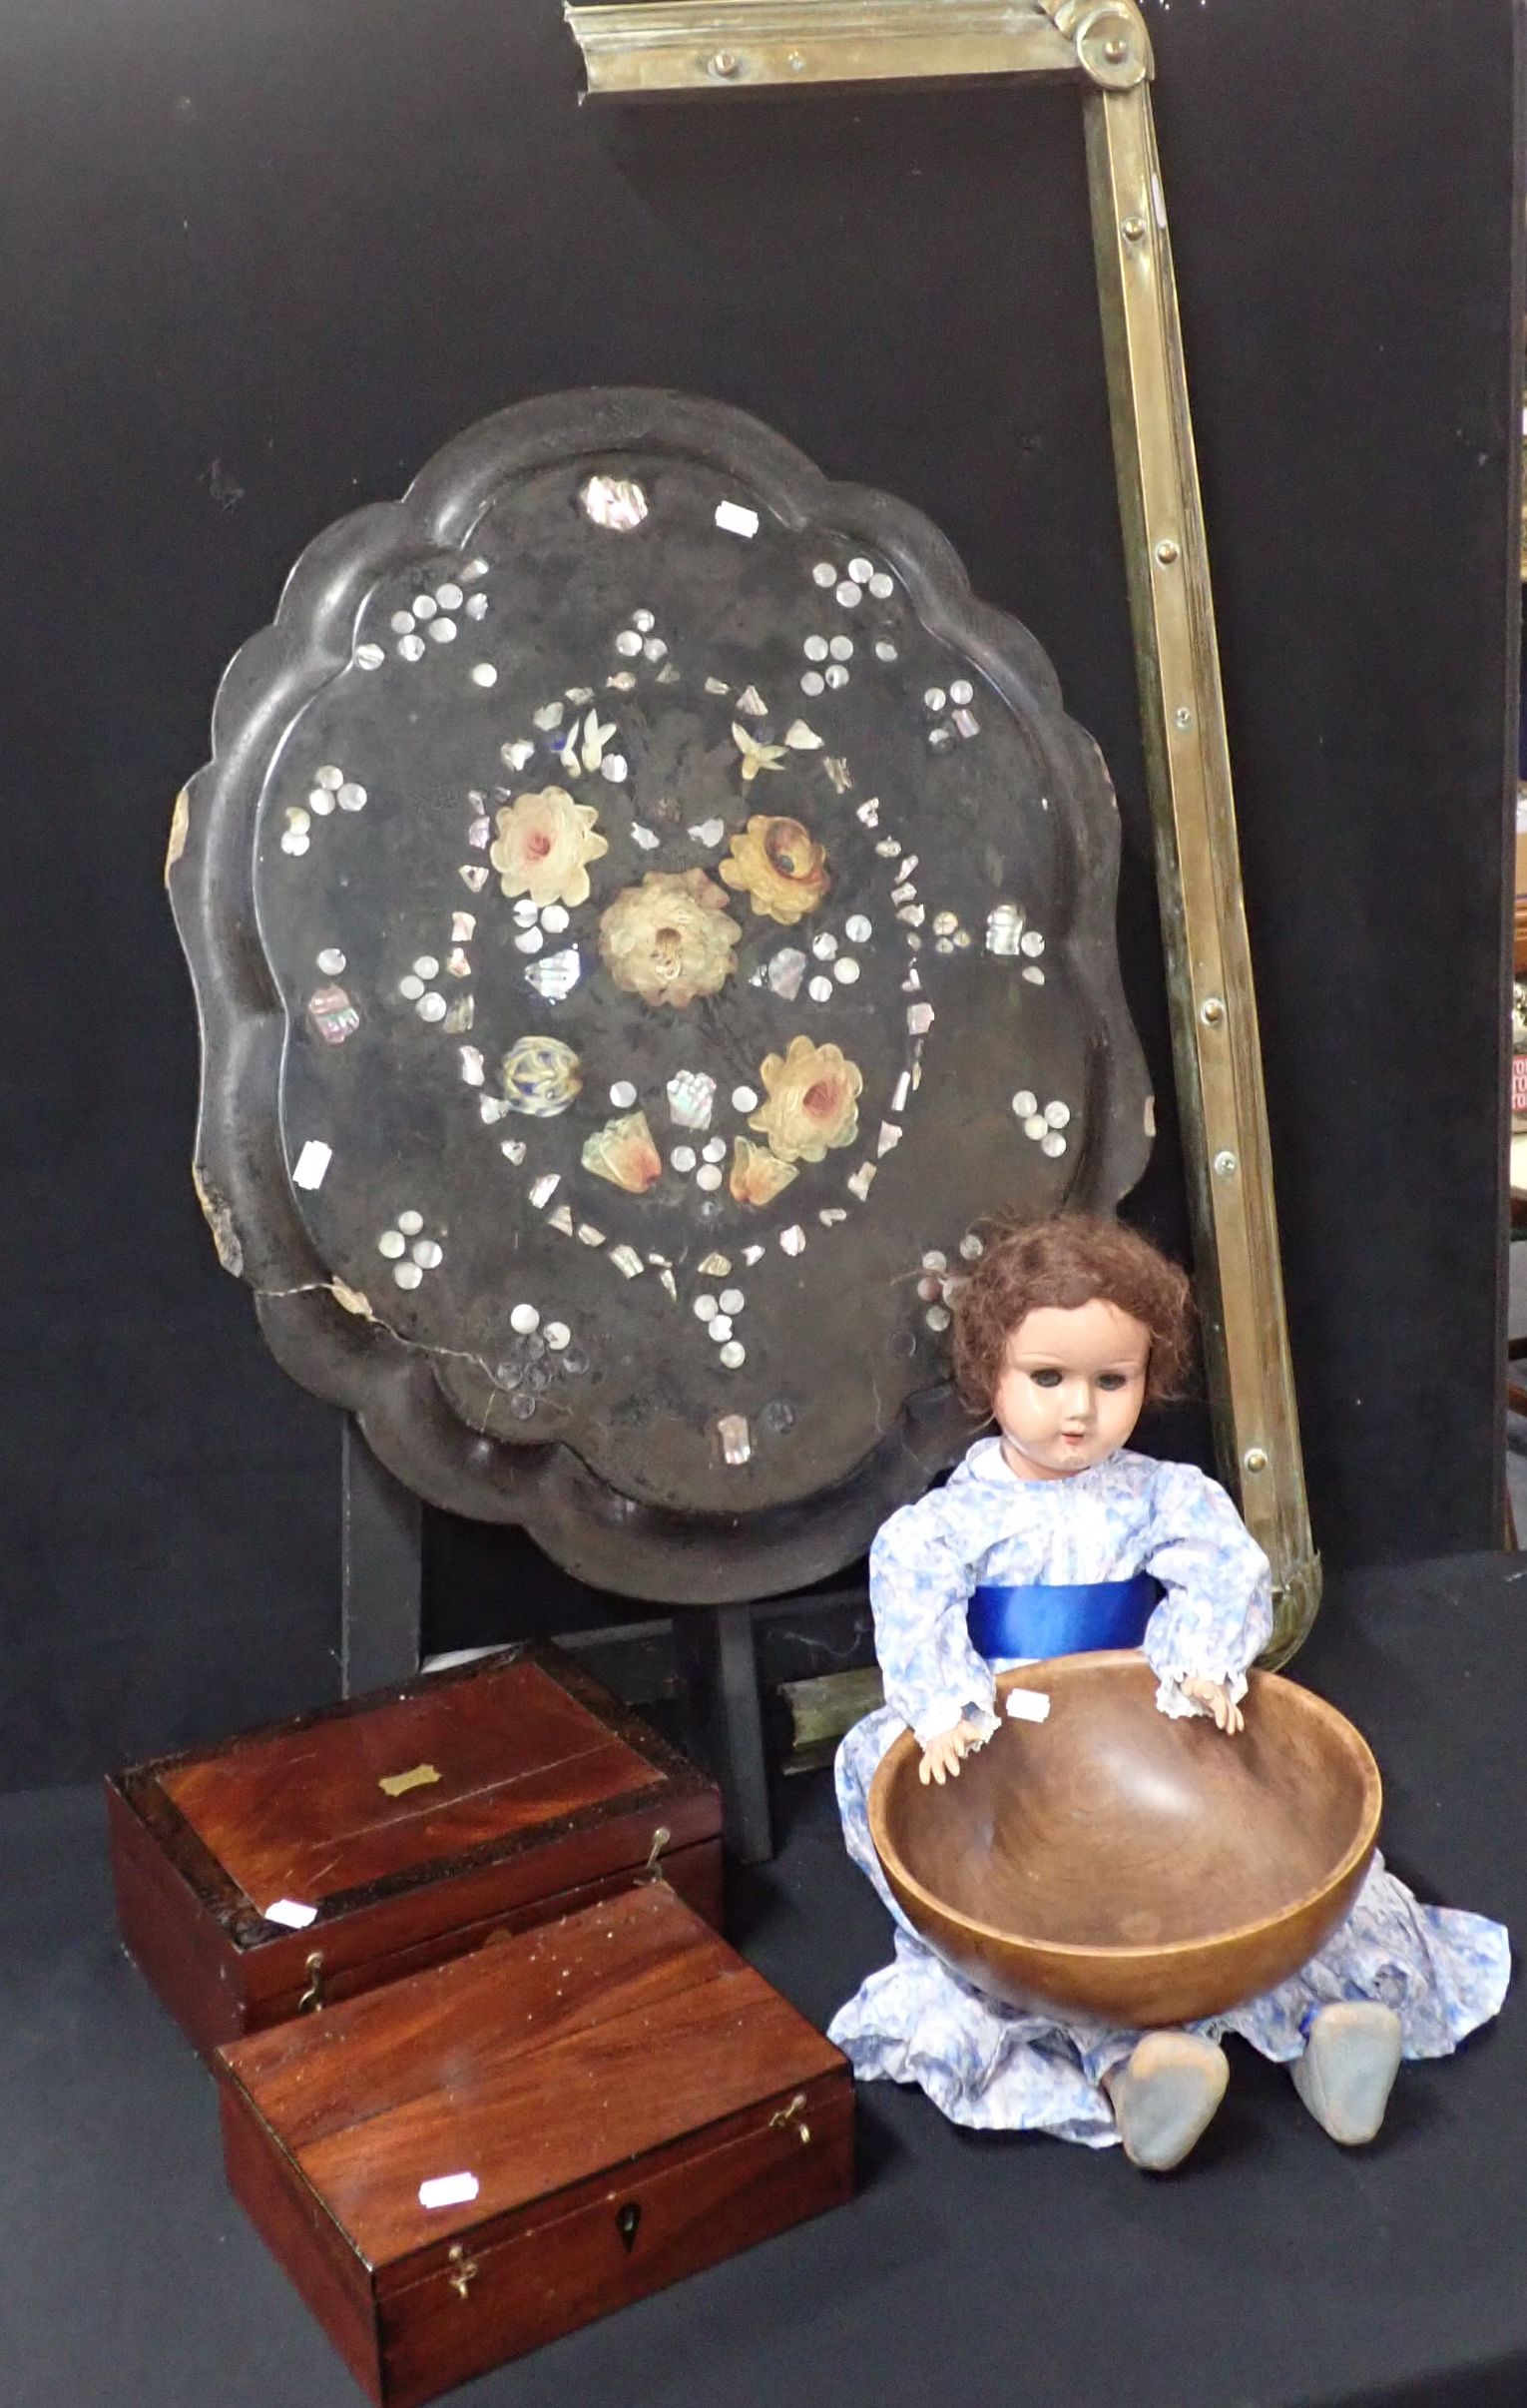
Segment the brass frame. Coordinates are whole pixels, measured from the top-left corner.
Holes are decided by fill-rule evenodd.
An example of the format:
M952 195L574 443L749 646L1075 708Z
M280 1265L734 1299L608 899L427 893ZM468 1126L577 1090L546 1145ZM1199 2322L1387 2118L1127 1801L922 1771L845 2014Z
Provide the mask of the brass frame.
M1276 1621L1268 1661L1285 1661L1306 1634L1320 1599L1320 1568L1310 1534L1282 1290L1266 1104L1209 570L1167 217L1151 104L1152 49L1135 0L600 0L564 10L585 59L589 95L633 97L830 84L1046 75L1082 82L1094 243L1156 847L1157 874L1211 1403L1220 1468L1272 1563Z

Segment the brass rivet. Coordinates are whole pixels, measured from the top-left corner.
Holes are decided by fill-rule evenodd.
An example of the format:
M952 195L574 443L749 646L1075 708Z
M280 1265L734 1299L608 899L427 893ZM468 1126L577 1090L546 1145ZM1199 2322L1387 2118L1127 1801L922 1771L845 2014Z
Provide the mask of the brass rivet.
M1233 1151L1225 1149L1215 1155L1213 1165L1216 1174L1224 1179L1233 1176L1239 1168L1238 1157Z
M1211 995L1205 999L1201 1007L1200 1017L1206 1025L1217 1026L1225 1020L1226 1009L1223 999L1216 995Z
M1133 215L1123 221L1122 231L1127 240L1133 243L1138 243L1144 239L1146 232L1146 223L1141 217Z
M788 55L787 64L791 72L797 74L803 72L806 66L806 61L803 55L797 51Z
M1114 64L1121 63L1127 55L1127 45L1120 37L1113 37L1103 44L1103 55L1107 61Z
M729 78L738 74L739 62L735 54L723 51L712 55L708 63L708 73L720 78Z
M1179 546L1175 540L1169 537L1158 542L1155 548L1157 560L1166 565L1174 564L1180 557Z
M1246 1451L1243 1458L1244 1469L1250 1474L1260 1474L1268 1469L1269 1458L1263 1448L1254 1446Z
M1193 713L1187 706L1180 706L1174 714L1175 725L1181 730L1187 731L1193 725Z

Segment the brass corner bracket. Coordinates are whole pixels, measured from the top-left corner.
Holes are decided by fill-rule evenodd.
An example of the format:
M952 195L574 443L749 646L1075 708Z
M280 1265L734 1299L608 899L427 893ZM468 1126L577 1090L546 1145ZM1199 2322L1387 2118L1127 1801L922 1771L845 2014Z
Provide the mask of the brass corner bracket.
M568 0L565 14L585 60L589 94L627 97L819 85L1048 76L1082 83L1093 233L1156 850L1156 865L1209 1385L1221 1473L1272 1561L1275 1609L1272 1659L1285 1661L1305 1635L1319 1602L1320 1569L1310 1533L1283 1297L1263 1074L1210 576L1166 206L1151 103L1152 46L1136 0Z
M1134 0L1037 0L1056 27L1073 45L1079 73L1099 88L1112 91L1130 90L1154 76L1154 58L1144 19Z

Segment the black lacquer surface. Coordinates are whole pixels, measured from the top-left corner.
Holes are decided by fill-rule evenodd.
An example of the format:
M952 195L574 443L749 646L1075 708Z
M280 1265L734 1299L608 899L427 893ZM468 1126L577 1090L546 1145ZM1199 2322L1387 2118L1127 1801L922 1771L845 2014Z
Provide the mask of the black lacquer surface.
M253 1284L275 1353L303 1383L352 1407L390 1468L433 1501L528 1527L562 1562L623 1592L702 1602L829 1573L969 1436L947 1381L948 1303L992 1205L1114 1204L1144 1167L1153 1114L1114 954L1117 812L1098 748L1064 716L1053 671L1022 627L973 599L953 551L923 518L885 495L833 485L757 420L687 396L593 391L520 404L464 434L422 472L402 504L365 511L316 540L291 576L275 624L239 654L218 698L214 763L191 783L179 814L170 888L197 979L206 1046L198 1173L223 1260Z

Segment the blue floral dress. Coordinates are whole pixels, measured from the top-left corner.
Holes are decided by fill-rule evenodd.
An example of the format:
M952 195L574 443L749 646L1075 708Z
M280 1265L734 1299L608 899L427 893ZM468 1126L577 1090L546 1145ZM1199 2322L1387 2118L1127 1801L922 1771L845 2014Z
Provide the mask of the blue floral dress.
M971 1645L966 1610L977 1585L1103 1583L1151 1572L1165 1590L1144 1631L1143 1650L1158 1678L1157 1706L1174 1717L1203 1711L1182 1694L1185 1678L1225 1681L1236 1699L1272 1626L1269 1564L1223 1490L1197 1469L1121 1451L1089 1470L1054 1480L1022 1481L1006 1467L997 1438L977 1441L944 1488L897 1511L879 1530L870 1555L871 1602L887 1703L848 1732L836 1759L837 1793L847 1847L896 1919L894 1962L869 1977L828 2028L860 2077L918 2084L951 2119L979 2127L1044 2130L1097 2147L1119 2138L1103 2081L1131 2052L1140 2033L1081 2018L1018 2011L981 1993L948 1969L905 1923L884 1882L867 1826L867 1791L882 1754L907 1726L924 1745L968 1714L994 1731L995 1670ZM1442 2057L1501 2008L1509 1980L1509 1939L1504 1927L1478 1915L1424 1906L1376 1858L1348 1918L1314 1958L1271 1993L1192 2028L1217 2038L1235 2032L1274 2062L1298 2058L1317 2009L1336 2000L1380 2000L1399 2014L1406 2058Z

